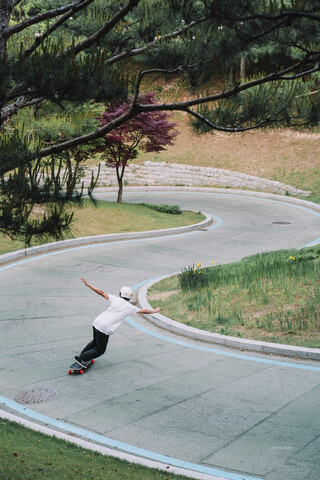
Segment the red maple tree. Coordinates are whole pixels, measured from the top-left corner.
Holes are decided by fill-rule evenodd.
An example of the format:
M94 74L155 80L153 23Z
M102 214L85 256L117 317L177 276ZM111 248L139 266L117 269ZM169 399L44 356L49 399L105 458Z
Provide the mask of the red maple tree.
M119 188L118 193L117 202L122 203L123 180L125 169L129 161L135 159L138 155L139 151L150 152L155 152L163 150L166 145L171 145L173 140L178 133L175 129L175 123L169 121L170 115L163 111L141 112L130 120L111 131L103 138L103 142L95 148L95 152L100 152L107 165L116 169L118 184ZM111 104L98 120L102 126L117 118L129 109L132 103L132 99L130 96L127 101L120 104ZM139 96L139 104L156 104L155 94L151 93L147 93Z

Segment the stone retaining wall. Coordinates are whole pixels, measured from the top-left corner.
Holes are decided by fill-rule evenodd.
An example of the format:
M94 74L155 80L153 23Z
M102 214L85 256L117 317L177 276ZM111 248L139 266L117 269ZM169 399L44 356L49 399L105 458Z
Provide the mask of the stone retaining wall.
M207 187L218 186L247 189L256 191L269 192L282 195L303 196L309 196L311 192L304 191L282 183L227 170L207 167L200 167L187 165L171 164L163 162L152 162L148 161L141 165L129 164L126 168L124 178L125 185L133 185L156 186L164 185L177 186L205 186ZM117 186L116 170L105 166L104 162L100 163L100 174L97 186ZM84 181L87 186L91 179L91 172L97 173L97 167L87 167L85 171Z

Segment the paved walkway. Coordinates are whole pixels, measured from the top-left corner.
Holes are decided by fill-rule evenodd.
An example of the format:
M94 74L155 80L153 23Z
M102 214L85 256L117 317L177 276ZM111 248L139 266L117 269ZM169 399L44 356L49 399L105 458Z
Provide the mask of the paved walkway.
M61 251L20 260L0 269L1 310L0 315L0 396L0 402L4 410L57 430L151 460L197 472L203 478L286 480L319 480L320 462L320 362L268 356L238 351L180 337L159 329L147 320L138 315L122 324L110 341L106 355L97 360L91 371L82 376L68 376L67 371L73 356L90 339L92 318L106 307L105 301L83 286L79 279L84 275L91 283L115 294L124 283L138 287L151 279L175 271L193 263L228 262L256 252L280 248L301 247L320 237L320 215L305 208L244 196L202 193L171 192L125 193L126 201L179 204L183 208L201 210L216 217L218 225L203 231L167 237L116 242ZM60 393L49 402L26 405L15 402L18 394L37 389L54 391ZM115 194L104 194L99 198L114 199Z

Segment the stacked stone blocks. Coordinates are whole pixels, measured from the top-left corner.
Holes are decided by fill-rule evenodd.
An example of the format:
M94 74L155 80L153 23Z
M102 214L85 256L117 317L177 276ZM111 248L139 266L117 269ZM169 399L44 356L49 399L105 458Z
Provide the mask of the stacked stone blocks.
M309 196L311 192L301 190L291 186L275 181L269 180L254 176L222 169L176 164L170 164L163 162L156 162L146 161L143 165L129 164L126 168L124 178L125 185L137 186L141 185L146 186L190 186L215 187L213 186L247 189L257 191L274 193L280 195L305 196ZM117 186L117 181L115 169L106 166L104 162L100 163L100 174L97 187L113 186ZM91 172L97 173L98 167L85 167L83 179L86 187L91 181Z

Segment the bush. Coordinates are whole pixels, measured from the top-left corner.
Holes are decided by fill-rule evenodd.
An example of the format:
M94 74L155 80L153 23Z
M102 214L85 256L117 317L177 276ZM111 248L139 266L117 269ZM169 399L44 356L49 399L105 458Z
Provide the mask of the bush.
M183 269L178 275L178 280L179 288L184 291L188 291L197 290L198 288L202 288L206 286L210 283L211 277L209 268L203 268L201 263L198 263L197 266L193 265Z
M173 214L182 214L182 211L179 206L175 205L169 205L163 204L159 205L155 204L144 203L140 204L146 207L157 211L162 213Z

